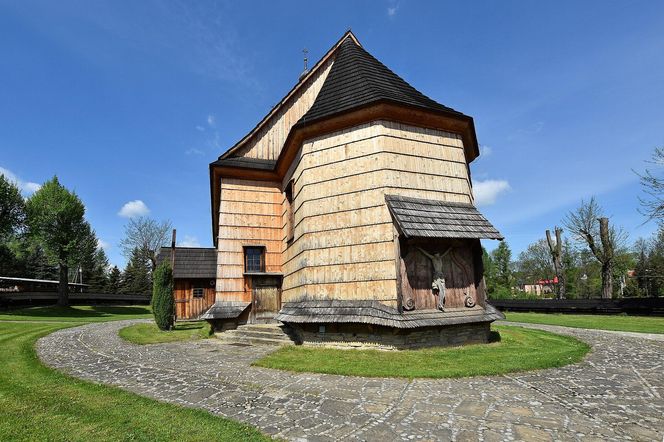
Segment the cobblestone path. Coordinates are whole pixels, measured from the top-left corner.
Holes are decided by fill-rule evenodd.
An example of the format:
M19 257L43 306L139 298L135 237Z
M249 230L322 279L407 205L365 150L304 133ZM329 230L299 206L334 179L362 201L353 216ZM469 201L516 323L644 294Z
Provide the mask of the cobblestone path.
M664 342L625 334L538 325L533 327L571 335L590 343L594 349L583 362L567 367L501 376L443 380L414 380L348 377L316 374L300 374L250 367L250 363L273 349L265 347L242 347L223 344L214 339L191 342L138 346L122 341L117 334L118 329L137 321L122 321L94 324L58 331L41 339L37 345L39 355L46 364L79 378L116 386L149 397L186 406L205 408L211 412L255 425L266 433L291 440L466 440L647 440L662 441L664 433Z

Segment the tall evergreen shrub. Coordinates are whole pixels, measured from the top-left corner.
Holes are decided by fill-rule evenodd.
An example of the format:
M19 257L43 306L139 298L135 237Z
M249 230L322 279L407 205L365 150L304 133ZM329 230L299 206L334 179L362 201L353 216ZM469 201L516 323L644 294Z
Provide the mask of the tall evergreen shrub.
M173 284L172 270L168 262L164 262L156 268L153 277L153 291L151 303L153 313L157 327L161 330L169 330L173 329L174 311Z

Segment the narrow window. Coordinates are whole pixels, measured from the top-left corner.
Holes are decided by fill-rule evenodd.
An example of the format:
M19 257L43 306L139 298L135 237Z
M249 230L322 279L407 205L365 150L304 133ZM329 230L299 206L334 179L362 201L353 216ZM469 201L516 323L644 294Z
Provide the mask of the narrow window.
M264 272L265 266L265 251L264 247L245 247L245 272Z
M192 296L195 298L203 298L204 296L204 289L200 287L194 287L192 290Z
M294 185L294 181L290 180L285 189L285 195L287 202L287 241L289 242L294 239L294 207L293 203Z

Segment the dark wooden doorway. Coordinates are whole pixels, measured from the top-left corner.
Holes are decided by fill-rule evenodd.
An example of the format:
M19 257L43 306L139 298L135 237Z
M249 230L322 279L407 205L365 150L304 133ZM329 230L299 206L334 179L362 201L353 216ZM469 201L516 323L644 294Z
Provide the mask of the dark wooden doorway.
M482 252L479 240L401 240L400 245L400 258L398 263L400 272L400 287L403 310L425 310L437 308L437 298L432 291L433 267L430 260L420 251L418 247L425 249L430 253L449 251L443 260L443 271L446 285L445 308L464 308L467 296L476 304L484 306L484 288L483 283Z
M274 318L281 308L281 282L280 278L274 277L259 277L253 276L252 305L252 312L253 322L260 323L272 322Z

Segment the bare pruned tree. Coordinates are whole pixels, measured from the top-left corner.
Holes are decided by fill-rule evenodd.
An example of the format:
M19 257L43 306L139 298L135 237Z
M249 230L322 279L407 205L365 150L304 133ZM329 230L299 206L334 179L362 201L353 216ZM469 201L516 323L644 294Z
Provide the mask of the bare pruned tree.
M565 274L562 263L562 238L561 240L562 229L558 227L554 227L555 235L555 243L553 242L550 231L547 229L545 233L548 246L555 273L558 279L558 299L565 299L566 295L565 290Z
M580 207L568 214L565 220L565 226L577 241L584 243L588 247L595 258L601 263L602 298L611 298L613 289L613 272L615 252L624 245L627 238L625 232L612 226L610 228L608 218L603 215L601 208L593 197L588 202L582 201Z
M160 248L167 244L168 234L172 227L171 222L166 220L159 222L148 217L139 217L135 218L131 218L125 227L125 237L121 240L120 245L123 253L129 260L136 249L146 254L146 258L150 260L153 272L156 267L156 258Z
M662 169L664 168L664 148L655 148L655 149L648 163L659 169L660 175L659 177L653 169L646 169L643 174L636 172L640 179L641 185L647 197L639 197L639 201L641 205L640 213L648 217L648 221L656 218L660 220L664 219L664 176L661 176Z

